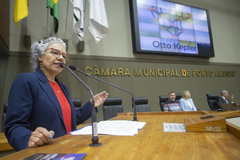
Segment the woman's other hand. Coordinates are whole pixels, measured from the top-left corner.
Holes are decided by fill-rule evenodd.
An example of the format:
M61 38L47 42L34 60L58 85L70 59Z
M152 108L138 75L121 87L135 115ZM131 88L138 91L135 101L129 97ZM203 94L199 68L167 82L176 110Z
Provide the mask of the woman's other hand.
M103 104L107 98L108 97L108 93L105 91L104 91L100 93L95 95L94 98L95 107L97 107ZM91 102L92 104L92 99L90 100Z

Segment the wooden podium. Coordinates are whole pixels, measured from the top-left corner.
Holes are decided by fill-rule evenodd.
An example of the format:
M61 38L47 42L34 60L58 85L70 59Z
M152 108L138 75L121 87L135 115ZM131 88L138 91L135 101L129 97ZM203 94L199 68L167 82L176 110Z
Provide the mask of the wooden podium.
M198 122L194 118L204 117L210 114L201 111L197 111L193 112L145 112L137 113L137 119L141 122L146 122L145 126L139 131L137 135L131 136L123 136L99 135L99 142L103 144L98 147L90 147L92 135L85 135L75 136L70 134L54 139L47 145L34 148L29 148L4 157L0 160L8 160L23 159L36 153L47 153L51 154L56 153L62 153L66 154L71 153L87 153L83 160L149 160L165 160L172 159L174 160L183 159L181 160L190 159L198 160L196 159L227 160L232 159L230 160L240 159L240 139L233 135L240 133L235 131L231 132L189 132L164 132L163 127L163 123L179 123L184 124L184 120L190 117L194 122ZM122 113L115 117L111 120L133 120L133 113ZM240 130L240 127L235 129ZM206 119L206 124L208 123Z
M191 117L184 120L185 125L186 127L186 131L189 132L227 132L226 121L225 117L220 116L211 114L208 115L203 115L195 117Z

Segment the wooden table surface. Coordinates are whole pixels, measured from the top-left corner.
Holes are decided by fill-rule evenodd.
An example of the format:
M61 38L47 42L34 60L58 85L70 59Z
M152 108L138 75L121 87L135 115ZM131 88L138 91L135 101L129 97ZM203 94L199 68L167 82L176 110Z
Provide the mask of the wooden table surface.
M0 134L0 151L5 151L14 150L9 144L6 138L4 133L2 131Z
M183 132L163 132L163 123L184 123L184 119L205 114L200 111L196 112L166 113L161 112L139 113L138 112L137 117L140 122L146 122L145 126L140 130L138 134L133 136L122 136L98 135L102 145L98 147L90 147L91 139L91 135L86 135L74 136L69 134L62 137L57 138L53 140L47 145L35 148L29 148L12 154L2 158L2 159L13 160L25 158L36 153L87 153L83 160L149 160L167 160L171 159L176 160L200 159L207 160L240 160L240 139L228 132L224 133L205 133ZM112 119L119 120L132 120L132 114L123 113Z

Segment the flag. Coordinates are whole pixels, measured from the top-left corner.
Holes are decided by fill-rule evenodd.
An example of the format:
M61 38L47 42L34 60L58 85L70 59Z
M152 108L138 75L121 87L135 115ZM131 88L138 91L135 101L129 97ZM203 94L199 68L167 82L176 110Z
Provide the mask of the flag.
M95 39L96 43L100 41L108 32L109 30L108 26L108 22L105 7L104 0L88 0L88 1L90 4L90 20L89 31Z
M28 16L28 0L15 0L15 4L14 17L14 21L16 24L17 27L18 25L18 21L19 21L24 18Z
M84 11L83 0L70 0L71 3L72 1L73 7L73 28L77 35L80 41L82 41L84 36Z
M51 0L46 0L46 7L49 8L50 8L50 13L52 17L53 15L53 1Z
M49 8L50 8L50 12L51 16L55 17L54 18L54 32L57 33L58 31L59 22L58 9L58 0L46 0L46 7Z

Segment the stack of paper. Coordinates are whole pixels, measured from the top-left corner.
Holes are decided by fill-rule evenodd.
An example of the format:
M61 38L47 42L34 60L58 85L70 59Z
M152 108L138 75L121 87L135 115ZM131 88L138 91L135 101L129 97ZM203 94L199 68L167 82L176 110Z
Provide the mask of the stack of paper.
M110 121L100 121L97 125L97 133L100 134L116 135L123 136L132 136L138 133L139 130L142 129L146 122L139 122L123 120L114 120ZM83 135L92 134L92 126L90 125L88 126L87 126L77 130L71 132L72 135Z
M234 118L230 118L226 119L226 121L235 125L239 127L240 127L240 117L236 117Z

